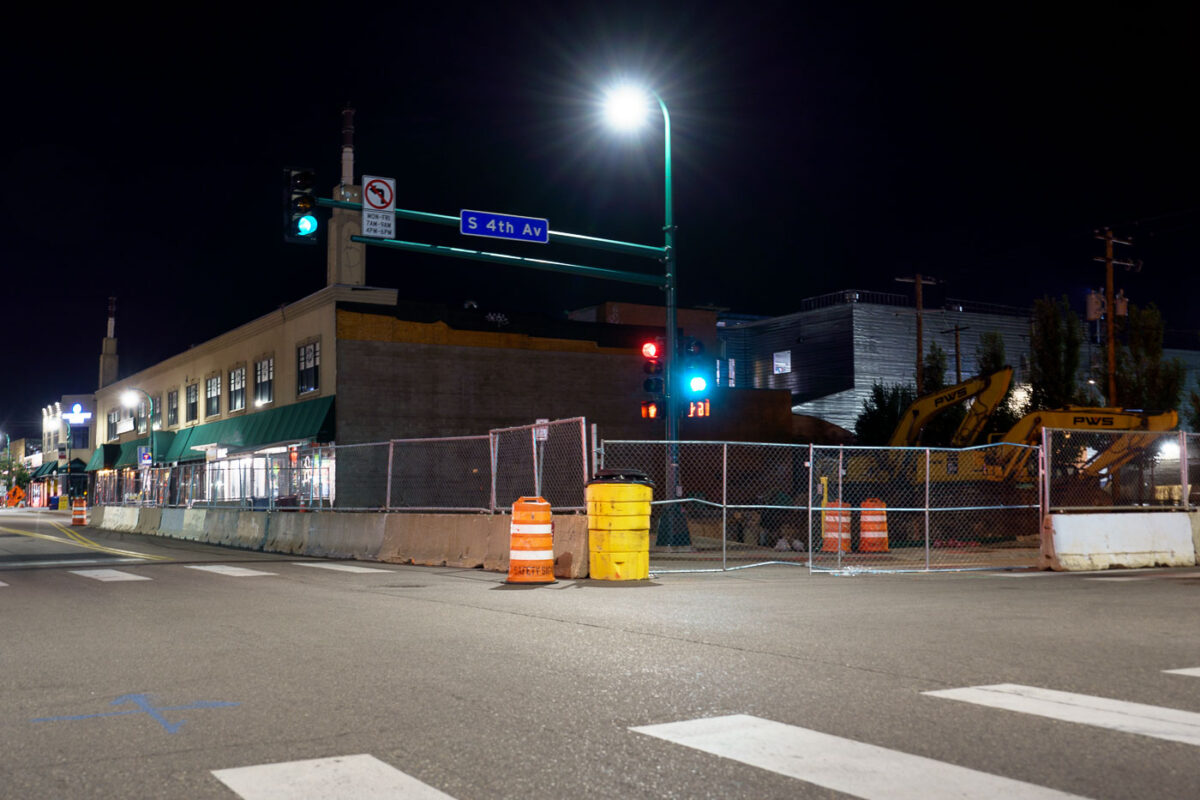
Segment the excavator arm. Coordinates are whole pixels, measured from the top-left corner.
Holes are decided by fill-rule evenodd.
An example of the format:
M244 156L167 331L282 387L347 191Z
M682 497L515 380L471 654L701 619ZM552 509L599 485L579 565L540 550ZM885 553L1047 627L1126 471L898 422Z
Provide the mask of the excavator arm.
M1178 424L1178 413L1173 410L1157 414L1113 408L1069 407L1065 409L1034 412L1021 419L999 442L1009 444L1032 445L1038 443L1043 428L1055 428L1106 432L1111 431L1137 431L1160 432L1174 429ZM1084 469L1094 474L1105 467L1114 468L1127 462L1155 441L1155 437L1134 436L1117 438L1113 445L1094 456ZM1007 479L1018 472L1027 462L1034 450L1028 448L1012 449L1016 451L998 466L1000 477Z
M907 408L887 444L891 447L910 447L916 444L924 427L936 416L946 410L975 397L975 402L954 435L955 447L973 442L1006 393L1013 374L1012 367L1005 367L995 373L976 377L919 398Z

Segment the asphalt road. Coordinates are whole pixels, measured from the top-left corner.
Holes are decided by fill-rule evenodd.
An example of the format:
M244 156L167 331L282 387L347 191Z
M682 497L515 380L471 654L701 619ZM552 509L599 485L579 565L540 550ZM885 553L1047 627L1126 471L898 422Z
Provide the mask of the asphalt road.
M503 575L473 570L351 563L370 572L329 569L346 562L318 562L68 526L70 517L0 511L0 798L504 797L744 798L1000 796L1197 797L1200 789L1200 570L1151 570L1110 574L980 573L837 577L784 566L719 574L663 575L637 584L564 581L548 587L506 587Z

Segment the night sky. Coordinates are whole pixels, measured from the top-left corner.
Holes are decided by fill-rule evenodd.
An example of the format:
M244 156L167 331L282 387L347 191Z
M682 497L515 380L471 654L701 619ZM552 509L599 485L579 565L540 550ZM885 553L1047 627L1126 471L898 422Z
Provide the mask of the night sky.
M902 5L783 4L498 3L377 11L365 3L260 12L248 4L234 15L206 6L119 18L107 8L18 17L6 23L2 237L4 335L0 432L40 436L40 408L66 394L94 391L108 296L118 297L117 332L123 377L324 286L326 248L284 244L281 237L280 172L287 165L315 167L325 197L338 179L341 107L356 108L356 172L397 178L399 207L453 215L465 207L548 218L554 230L660 245L662 218L662 126L658 116L637 136L606 129L597 108L602 89L620 78L655 87L672 113L680 305L714 305L749 314L788 314L801 299L844 288L906 292L894 278L919 272L940 280L947 296L1028 307L1036 296L1068 294L1081 314L1085 291L1104 284L1095 229L1107 225L1138 243L1120 253L1145 262L1140 273L1117 271L1117 283L1135 303L1157 303L1172 330L1200 329L1192 304L1200 287L1200 126L1197 122L1198 11L1051 12L969 4L937 11ZM661 302L661 293L628 285L369 248L367 283L398 288L410 299L552 315L605 300ZM621 269L655 270L656 265L583 250L471 240L465 245ZM401 222L399 239L465 244L455 231Z

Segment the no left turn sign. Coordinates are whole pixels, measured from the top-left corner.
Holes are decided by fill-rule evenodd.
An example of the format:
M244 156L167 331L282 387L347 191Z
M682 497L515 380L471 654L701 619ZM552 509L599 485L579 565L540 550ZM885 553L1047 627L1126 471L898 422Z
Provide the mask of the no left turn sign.
M395 179L363 175L363 202L362 235L377 238L395 238Z

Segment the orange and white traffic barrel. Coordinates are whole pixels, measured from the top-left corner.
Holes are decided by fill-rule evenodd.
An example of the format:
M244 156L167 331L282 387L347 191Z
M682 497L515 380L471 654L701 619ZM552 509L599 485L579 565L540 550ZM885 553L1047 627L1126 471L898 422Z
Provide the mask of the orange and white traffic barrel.
M86 525L86 504L83 498L78 497L73 500L72 515L72 526L82 526Z
M822 552L838 552L839 548L841 552L851 552L851 512L848 504L840 501L826 502L821 514L822 524Z
M883 501L877 498L869 498L862 501L860 520L859 552L889 552L886 505Z
M508 584L555 584L551 505L540 497L521 497L512 505L512 519L510 529L510 551Z

